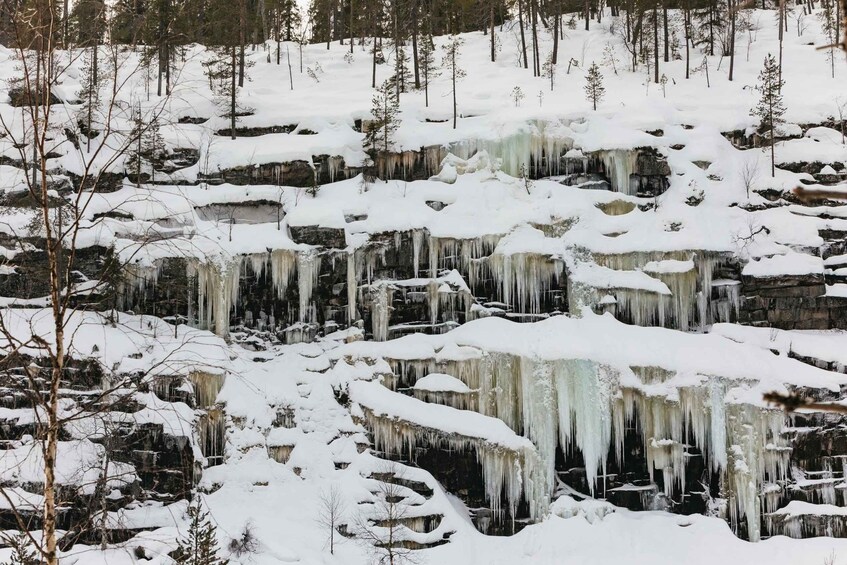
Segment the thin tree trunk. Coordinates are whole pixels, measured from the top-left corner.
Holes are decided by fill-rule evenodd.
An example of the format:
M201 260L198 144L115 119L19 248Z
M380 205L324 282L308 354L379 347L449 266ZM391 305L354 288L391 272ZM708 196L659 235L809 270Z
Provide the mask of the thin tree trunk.
M690 42L691 44L690 35L690 13L686 3L686 8L683 15L684 19L685 30L686 62L686 69L685 78L688 79L690 78Z
M659 55L658 48L659 50L658 35L658 10L657 5L654 4L653 9L653 32L654 46L653 44L654 52L654 81L657 85L659 82Z
M778 10L779 22L779 51L778 72L780 84L781 85L783 61L783 45L784 35L783 22L785 18L785 0L779 0Z
M554 16L554 37L553 48L551 58L552 65L556 65L558 61L559 35L559 30L561 23L561 16L558 12L558 6L557 8L557 12Z
M528 68L528 59L526 45L523 12L523 0L518 0L518 8L519 22L521 41L521 46L523 58L523 62L524 68Z
M231 139L236 140L236 90L237 66L236 47L231 45L231 57L230 98L230 119Z
M489 8L490 12L489 14L490 36L490 52L491 62L495 62L496 55L495 54L495 41L494 8L494 4L493 0L489 0Z
M415 0L413 4L413 23L412 38L413 60L413 64L415 89L420 89L420 71L419 62L418 39L419 26L418 19L418 11L417 0Z
M730 12L730 66L728 80L733 81L734 70L735 50L736 6L733 0L729 0Z
M455 52L452 55L452 81L453 113L453 129L456 129L457 123L457 103L456 80L456 57Z
M533 66L534 76L540 76L539 46L538 45L537 20L537 0L530 0L532 41L533 43Z
M664 61L665 63L669 62L669 36L668 13L667 0L663 0L663 21L664 43Z

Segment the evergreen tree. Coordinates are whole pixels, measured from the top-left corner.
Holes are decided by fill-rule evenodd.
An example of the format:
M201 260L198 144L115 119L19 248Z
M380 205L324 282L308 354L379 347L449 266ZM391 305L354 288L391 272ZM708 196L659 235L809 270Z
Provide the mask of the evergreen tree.
M821 4L821 11L818 15L821 22L821 28L827 39L828 49L827 56L830 62L832 78L835 78L835 55L834 50L838 43L838 16L836 13L836 7L835 0L823 0Z
M603 77L598 66L594 61L589 68L586 77L587 82L584 88L585 90L587 100L592 103L593 109L596 111L598 103L601 101L605 94L605 89L603 85Z
M31 548L28 536L24 533L20 533L16 535L3 534L0 539L6 546L13 550L6 565L38 565L42 562L37 556L34 550Z
M466 75L465 71L459 67L458 60L460 53L460 48L464 41L455 35L450 37L447 43L443 46L445 53L443 60L443 65L447 67L448 73L451 75L453 111L453 129L456 129L457 121L457 82Z
M151 180L155 180L155 170L162 167L167 159L167 147L163 138L159 130L159 121L158 116L153 116L149 121L142 135L141 148L144 159L150 164L151 170Z
M367 132L366 141L373 152L383 151L387 152L392 144L393 136L399 124L398 112L399 104L391 81L387 80L377 89L372 99L372 109L373 119Z
M420 49L420 59L419 61L420 69L423 75L423 83L425 94L425 106L428 107L428 89L430 80L437 76L439 70L436 64L435 57L435 48L433 39L431 35L426 34L422 37Z
M178 546L174 558L177 564L182 565L227 565L229 561L218 557L218 549L216 535L216 527L209 518L208 511L204 511L201 502L198 500L188 506L189 526L188 531L184 537L178 540Z
M755 88L760 94L760 98L757 104L751 111L751 115L760 118L760 132L768 131L771 152L771 169L772 177L775 176L775 165L774 146L775 130L777 126L784 122L785 108L781 92L784 82L780 77L780 70L773 55L769 54L765 57L763 68L759 75L759 81Z
M82 104L77 113L77 122L80 132L86 137L86 151L90 151L90 140L98 135L99 127L98 122L100 107L100 95L101 91L96 72L96 56L97 50L96 46L92 46L83 56L83 65L79 91L76 93Z
M132 144L129 148L124 165L126 174L134 174L136 187L140 187L143 162L142 151L142 139L145 126L140 107L136 107L133 111L133 115L132 119L133 127L130 133L130 139L133 140Z

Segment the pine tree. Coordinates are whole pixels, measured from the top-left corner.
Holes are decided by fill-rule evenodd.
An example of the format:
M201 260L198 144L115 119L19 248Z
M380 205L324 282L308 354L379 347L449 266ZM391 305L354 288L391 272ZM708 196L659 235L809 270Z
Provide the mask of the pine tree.
M217 557L218 549L216 535L216 527L209 518L208 511L204 511L201 502L198 500L188 506L188 515L190 520L189 529L185 536L178 541L178 546L174 558L177 564L182 565L228 565L228 560Z
M393 135L400 124L398 116L399 106L395 91L390 80L386 80L376 91L372 99L372 109L373 119L367 132L366 141L374 153L380 151L388 152L393 140Z
M16 535L3 534L0 539L6 546L13 550L6 565L38 565L42 562L36 555L35 551L31 548L28 536L24 533L20 533Z
M824 0L821 5L822 9L818 16L821 21L821 28L827 39L828 50L827 56L830 62L832 78L835 78L835 55L834 50L838 42L838 17L836 13L836 7L835 0Z
M428 107L428 89L430 80L437 76L439 70L436 65L435 56L435 48L433 39L431 35L427 34L422 37L421 41L419 63L421 72L423 73L425 97L425 106Z
M601 101L605 94L605 89L603 85L603 77L596 63L592 61L592 64L589 68L586 77L587 82L584 88L585 90L587 100L592 103L594 111L596 111L598 103Z
M80 90L76 93L82 104L77 114L77 122L80 132L86 137L86 151L90 151L90 140L98 135L99 131L98 121L100 108L101 91L96 72L96 45L87 50L83 57L82 77L80 83Z
M769 135L769 140L771 151L771 169L772 177L775 176L774 140L776 127L784 122L785 108L781 92L784 82L780 77L780 70L773 55L769 54L765 58L763 68L759 75L759 81L755 88L761 95L757 105L751 110L750 115L760 118L760 131L767 131Z
M149 121L145 130L143 133L141 147L142 155L151 166L151 180L155 180L155 170L163 165L167 159L167 147L163 138L159 130L159 121L157 116L153 116Z
M443 63L447 68L451 76L453 107L453 129L456 129L457 121L457 82L466 75L465 71L458 66L458 61L460 50L463 40L454 35L448 41L443 47L445 52Z
M133 110L133 115L132 119L133 127L130 133L130 137L132 143L128 150L125 162L125 171L127 174L132 173L135 177L136 188L140 187L143 162L142 151L142 140L145 126L140 108L138 107Z

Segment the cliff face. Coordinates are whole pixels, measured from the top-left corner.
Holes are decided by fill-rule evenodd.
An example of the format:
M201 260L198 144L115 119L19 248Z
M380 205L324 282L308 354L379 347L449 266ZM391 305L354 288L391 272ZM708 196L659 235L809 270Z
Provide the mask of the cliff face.
M844 401L847 315L847 220L838 193L844 190L847 150L828 106L831 91L807 68L791 68L789 80L821 87L785 91L794 114L778 133L773 177L763 134L739 108L758 69L745 65L739 82L718 78L705 95L691 80L633 97L643 85L633 73L609 74L609 106L588 111L580 83L563 81L557 94L521 109L496 93L525 78L523 69L488 65L485 38L468 36L470 55L479 60L465 84L468 110L451 130L444 101L425 106L417 92L404 93L403 121L391 150L366 153L370 60L343 60L338 48L306 47L307 64L322 60L338 82L290 85L258 51L250 56L261 66L233 140L202 74L203 48L186 59L187 85L161 106L167 158L133 170L120 159L101 172L96 191L78 168L82 145L72 129L57 128L50 172L50 218L64 218L75 195L85 195L69 284L73 294L74 360L63 385L63 411L82 415L62 429L62 516L65 548L126 541L163 560L184 521L188 498L202 496L230 539L253 527L266 554L285 562L322 560L320 514L329 492L337 492L346 507L333 529L340 534L462 563L461 547L474 547L483 562L519 562L567 550L560 537L603 546L602 537L633 531L667 540L668 554L687 560L692 543L710 539L760 562L768 555L779 563L821 552L821 544L773 539L753 550L724 531L751 542L771 537L847 537L847 443L842 416L814 413L789 416L763 402L764 393L797 391L818 401ZM43 234L12 143L1 136L0 301L22 332L41 332L49 319ZM19 501L30 529L39 528L38 395L47 361L33 349L1 368L0 479ZM614 35L599 28L561 41L599 53ZM75 112L71 77L57 92L56 104ZM340 548L343 562L365 562L366 549ZM777 46L777 37L764 30L754 58ZM0 504L0 525L20 527L8 505ZM812 65L811 50L791 43L785 50ZM121 103L135 102L146 85L139 79ZM14 114L18 98L11 91L0 112ZM607 559L627 560L621 545Z

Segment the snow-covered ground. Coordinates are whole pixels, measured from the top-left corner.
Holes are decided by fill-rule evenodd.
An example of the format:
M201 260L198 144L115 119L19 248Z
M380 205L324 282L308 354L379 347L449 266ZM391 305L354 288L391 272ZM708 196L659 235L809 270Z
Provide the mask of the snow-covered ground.
M352 265L371 237L390 232L427 232L429 254L414 256L414 278L391 282L397 287L436 285L436 292L470 294L474 282L453 271L438 273L439 252L457 251L464 268L476 258L455 241L473 241L492 252L487 272L498 282L498 302L538 315L540 295L567 272L571 313L524 325L498 318L473 320L444 335L413 335L383 343L362 340L361 329L345 329L308 343L285 345L223 339L209 331L173 327L153 317L121 315L116 325L91 312L72 318L73 355L96 360L108 374L139 373L184 379L183 391L210 400L196 409L160 398L158 389L135 394L131 424L160 424L172 437L191 436L191 451L204 468L198 486L225 548L247 528L257 539L256 552L230 559L239 563L363 564L373 562L373 545L338 536L335 554L330 555L321 501L337 488L343 501L342 520L353 532L361 516L379 519L386 473L427 488L400 487L412 529L402 535L424 548L413 552L416 562L446 564L651 563L816 565L847 559L847 540L825 537L800 540L777 535L756 544L738 539L723 517L635 511L609 505L594 488L622 427L624 406L677 406L641 420L646 458L670 487L680 480L682 453L690 425L699 447L728 478L730 515L766 514L765 493L780 473L782 415L765 407L761 394L797 386L838 394L847 382L844 374L806 365L793 356L846 366L845 333L784 331L720 323L704 333L683 332L735 317L702 314L693 305L698 284L712 289L711 260L732 259L747 277L822 276L840 268L840 257L821 258L822 230L847 231L847 215L842 206L775 205L761 193L785 195L795 188L845 190L822 182L847 166L847 149L838 130L811 126L831 121L846 100L847 62L837 53L834 79L816 20L802 35L786 33L783 71L788 139L776 145L776 175L771 177L769 151L736 148L722 132L754 132L755 83L765 55L779 51L774 11L750 10L755 29L738 35L734 81L727 80L728 59L708 56L710 87L702 70L685 79L685 60L661 63L667 85L653 85L644 65L633 74L613 17L589 30L567 28L553 85L520 66L515 25L500 29L497 62L490 63L487 36L465 33L460 60L468 75L458 83L458 127L453 130L450 86L444 72L431 82L428 108L420 90L400 95L401 123L392 149L436 156L430 180L377 180L366 188L358 171L335 170L338 181L322 185L315 196L287 184L212 185L198 179L224 169L338 157L352 170L364 163L363 138L355 122L371 118L371 60L366 46L356 46L350 62L347 45L305 45L300 73L299 45L283 44L283 66L268 62L265 49L250 52L249 80L239 95L252 114L239 119L238 128L294 127L293 132L231 138L213 133L227 128L202 73L203 47L188 48L171 98L148 95L136 76L123 101L162 113L162 133L170 149L198 149L198 163L169 173L156 173L157 184L138 187L128 180L115 192L90 195L81 245L114 245L119 256L136 264L143 284L154 284L160 259L185 256L208 269L209 328L224 336L242 265L274 265L275 285L298 284L300 321L308 321L313 275L302 258L315 249L292 238L290 228L317 227L342 231ZM511 537L478 533L463 502L423 469L388 462L379 451L411 451L410 436L474 452L482 465L491 506L507 506L526 496L538 521ZM109 513L110 522L141 533L105 551L79 545L67 550L63 564L170 563L167 554L186 525L185 504L148 501ZM473 410L476 395L501 390L471 377L478 361L506 356L539 379L512 383L524 400L510 423L501 407ZM564 154L576 164L593 157L605 163L610 191L559 183L570 171L557 161L530 182L518 177L521 168L552 154ZM59 451L71 453L61 481L85 489L92 479L77 471L100 457L96 424L81 423ZM638 197L629 186L634 150L647 148L668 162L668 190L655 198ZM558 444L570 439L582 452L593 495L566 490L550 468ZM37 483L38 458L29 437L0 454L3 481ZM226 428L222 465L211 465L198 438L208 424L204 408L220 404ZM2 315L13 332L34 331L50 340L48 311L8 309ZM238 222L205 212L213 206L268 203L280 203L283 216L249 212ZM595 112L584 97L585 71L592 61L601 62L607 94ZM60 120L72 115L81 70L75 62L55 92L67 102L53 108ZM844 516L844 507L792 501L769 520L811 515ZM78 171L88 155L65 142L52 162L59 173ZM615 304L643 325L675 325L674 329L630 326L581 308ZM425 368L409 397L392 391L402 367ZM0 190L12 196L24 186L20 168L1 165ZM0 232L12 236L30 224L30 214L5 214ZM13 129L22 128L21 115L0 92L0 117ZM33 410L2 409L5 421L32 423ZM16 73L10 51L0 48L0 77ZM11 140L0 138L0 157L19 158ZM385 339L391 322L386 313L370 333ZM9 490L24 505L38 505L37 494ZM797 163L831 166L814 173L791 171ZM4 249L11 277L19 249ZM377 67L377 84L392 72L390 54L388 64ZM755 424L763 435L747 443L743 432ZM552 39L543 31L539 50L545 58ZM828 286L827 297L846 297L839 284ZM4 305L39 306L44 303L4 299ZM705 56L695 48L691 66L699 68ZM464 375L442 373L443 366L468 369ZM518 106L511 95L516 86L526 95ZM202 124L178 123L184 117L209 119ZM356 318L356 288L347 310ZM128 132L129 111L116 118ZM697 410L679 409L694 397ZM295 71L289 84L287 53ZM124 172L121 159L110 170Z

